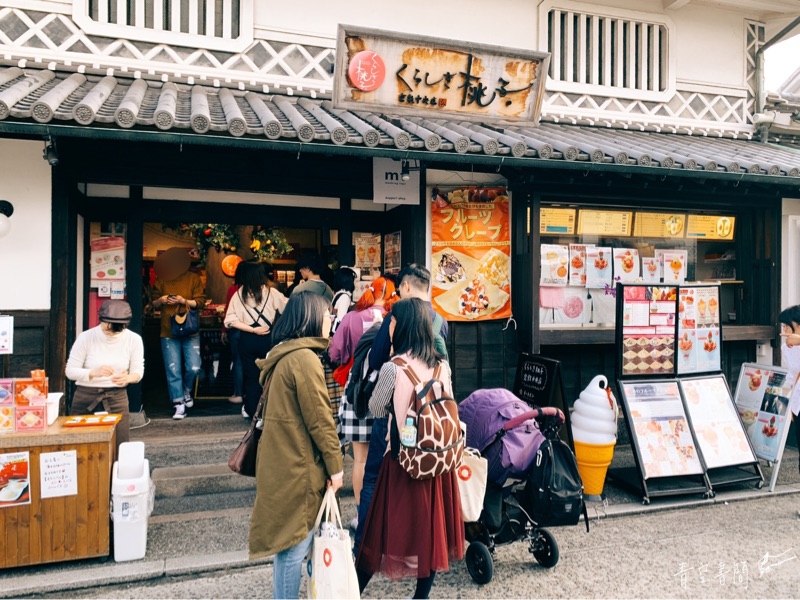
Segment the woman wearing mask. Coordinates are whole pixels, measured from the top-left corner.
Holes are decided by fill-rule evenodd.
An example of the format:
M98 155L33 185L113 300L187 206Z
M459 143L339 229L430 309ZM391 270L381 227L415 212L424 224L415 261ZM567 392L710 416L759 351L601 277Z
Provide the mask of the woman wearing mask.
M779 318L779 322L781 326L782 350L783 365L789 369L788 381L794 384L790 397L789 408L795 423L795 431L798 448L800 448L800 422L797 418L800 414L800 383L798 379L800 375L800 304L781 311Z
M345 366L338 369L335 373L341 386L345 384L349 370L347 366L351 366L355 349L364 332L377 323L381 323L391 306L397 299L394 284L391 280L379 277L366 289L356 304L355 311L346 314L333 337L328 352L333 363ZM372 415L368 413L362 420L357 417L353 405L348 402L346 396L341 395L339 411L339 428L340 438L352 444L354 461L353 470L353 484L354 496L358 501L361 492L372 424ZM354 530L357 525L357 516L350 525Z
M243 378L244 404L242 408L242 416L246 418L253 415L261 394L259 379L260 369L256 366L255 361L266 356L273 344L271 333L280 312L285 308L287 301L286 297L269 287L266 273L262 265L255 263L242 263L241 287L231 298L225 317L225 327L239 331L239 353L242 364Z
M130 305L123 300L104 300L99 311L100 325L81 333L73 344L66 366L66 376L77 384L70 411L71 415L91 414L102 407L105 411L123 415L116 429L116 443L118 449L120 444L129 440L130 422L127 385L139 382L144 374L144 354L142 337L128 329L132 316Z
M418 580L413 598L428 598L436 573L449 570L449 561L462 559L464 551L464 533L457 480L455 471L427 480L413 480L393 456L391 440L390 451L385 454L368 514L356 566L362 592L375 572L381 572L391 579L414 577ZM441 365L439 378L443 385L444 394L452 396L450 369L436 349L429 306L422 300L415 297L398 301L392 308L389 332L396 357L402 358L423 382L430 380L437 365ZM397 423L404 423L414 386L407 374L390 360L381 369L376 387L370 400L370 409L376 417L384 417L388 412Z
M323 297L312 293L299 293L292 296L281 319L272 331L275 345L266 358L258 361L263 383L270 379L263 415L263 433L260 439L256 470L256 498L250 528L249 554L253 559L274 554L274 598L298 598L305 557L313 540L313 527L327 486L337 490L342 486L343 460L329 403L322 366L319 355L327 346L331 324L330 305Z

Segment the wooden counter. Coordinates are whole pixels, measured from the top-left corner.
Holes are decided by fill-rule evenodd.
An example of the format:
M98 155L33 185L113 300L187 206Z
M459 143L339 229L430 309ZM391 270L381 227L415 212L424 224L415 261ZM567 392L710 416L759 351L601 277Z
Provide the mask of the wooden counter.
M115 459L115 425L91 427L63 427L67 417L61 417L44 432L0 435L0 453L29 452L29 464L30 504L0 507L0 568L5 568L105 556L110 554L110 495L112 466ZM40 453L67 451L75 450L77 457L77 495L42 499L40 487Z

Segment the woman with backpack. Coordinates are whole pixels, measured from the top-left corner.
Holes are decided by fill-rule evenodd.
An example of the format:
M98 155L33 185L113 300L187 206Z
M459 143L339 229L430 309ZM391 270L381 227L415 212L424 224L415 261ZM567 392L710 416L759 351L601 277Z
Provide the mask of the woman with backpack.
M436 349L430 310L425 301L417 298L399 300L392 308L389 330L395 358L382 366L369 408L376 417L391 415L389 451L384 456L367 518L356 564L360 587L362 592L375 572L381 572L391 579L414 577L418 580L413 598L428 598L436 573L449 570L449 561L462 559L464 552L464 533L456 471L427 479L413 479L396 458L399 444L399 428L403 427L415 389L409 368L420 382L431 382L437 369L443 395L453 397L449 365Z
M356 273L351 267L341 267L334 273L334 296L332 302L333 312L332 310L333 322L331 332L332 337L345 315L354 308L353 295L355 284Z
M333 373L337 381L342 387L346 382L358 342L367 330L375 324L380 324L397 298L393 281L383 277L377 277L364 292L356 304L355 310L345 315L330 344L328 354L332 363L342 365ZM347 400L346 396L341 396L341 402L339 408L339 431L340 439L352 444L354 461L353 470L353 489L356 500L360 497L366 459L369 446L369 437L372 427L372 416L368 412L360 418L356 416L355 407ZM356 529L357 517L350 526Z
M227 328L240 331L238 346L243 375L244 402L241 415L246 418L252 417L258 403L262 390L259 381L259 370L255 363L257 359L264 358L272 346L271 333L274 325L287 303L286 297L268 285L268 279L265 271L260 263L241 263L241 287L231 298L226 314L224 323Z

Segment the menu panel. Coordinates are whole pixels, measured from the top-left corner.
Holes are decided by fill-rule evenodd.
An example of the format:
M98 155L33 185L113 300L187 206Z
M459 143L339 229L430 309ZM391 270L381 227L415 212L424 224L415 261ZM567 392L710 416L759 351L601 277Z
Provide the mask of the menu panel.
M659 238L683 238L685 233L685 228L686 214L636 212L634 226L634 236L640 237Z
M621 354L621 376L675 374L675 329L677 289L668 287L644 286L622 286L622 345L618 350Z
M540 208L540 234L564 234L573 235L575 231L576 213L576 209L550 208Z
M620 383L623 396L632 424L631 431L640 456L644 478L663 477L702 474L703 470L688 423L677 381L633 381Z
M633 211L608 211L580 210L578 222L578 234L583 235L626 236L630 236L633 217Z
M698 238L708 240L734 240L734 234L735 216L707 215L695 215L691 214L688 216L687 231L686 236L690 238Z

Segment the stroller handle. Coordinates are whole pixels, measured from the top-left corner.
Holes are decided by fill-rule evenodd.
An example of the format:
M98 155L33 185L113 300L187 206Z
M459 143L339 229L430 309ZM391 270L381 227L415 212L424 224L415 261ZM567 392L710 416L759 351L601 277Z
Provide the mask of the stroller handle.
M540 407L542 408L533 409L514 417L505 423L503 427L503 431L508 431L517 427L523 423L531 419L536 419L542 417L558 417L562 425L565 420L563 412L559 409L555 407Z

